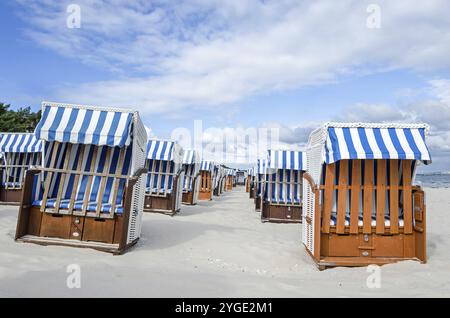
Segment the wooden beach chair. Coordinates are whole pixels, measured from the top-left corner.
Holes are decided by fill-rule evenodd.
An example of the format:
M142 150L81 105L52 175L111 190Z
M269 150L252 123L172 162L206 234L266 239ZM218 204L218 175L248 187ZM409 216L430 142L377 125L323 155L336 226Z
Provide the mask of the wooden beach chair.
M425 141L427 125L411 124L363 124L329 123L310 134L307 155L307 171L304 176L303 242L308 252L321 269L337 266L365 266L371 264L380 265L405 260L416 260L426 263L426 209L424 192L419 186L413 185L417 166L421 162L428 164L431 160Z
M182 163L184 172L183 192L182 203L189 205L196 205L198 200L200 185L200 166L199 157L198 153L194 150L187 150L184 154Z
M306 168L306 153L297 151L275 150L268 150L268 165L267 174L263 188L261 218L263 222L294 223L301 223L302 219L302 176L303 172Z
M148 170L146 182L146 186L144 212L150 212L161 213L169 215L174 215L180 211L183 193L182 182L184 179L184 171L182 166L183 150L175 141L153 140L148 140L146 166Z
M42 165L28 170L26 174L15 237L17 241L35 243L45 245L61 245L77 247L87 247L118 254L123 252L137 242L140 236L145 184L145 159L147 134L138 112L120 109L50 103L44 102L42 108L42 117L35 131L36 138L42 141L43 153ZM35 175L40 175L41 179L36 183Z
M268 164L267 159L258 159L255 180L255 193L254 198L255 208L256 212L261 210L263 189L267 176L267 170Z
M248 170L247 181L247 185L250 199L254 199L255 197L255 180L256 178L257 166L253 167Z
M33 133L0 133L0 171L1 178L0 189L0 204L8 204L17 205L20 203L25 175L28 169L41 164L42 150L41 141L36 139Z
M208 200L212 200L213 197L214 185L213 183L215 174L214 172L215 168L215 164L213 162L209 161L203 160L200 165L200 185L199 200L203 201Z

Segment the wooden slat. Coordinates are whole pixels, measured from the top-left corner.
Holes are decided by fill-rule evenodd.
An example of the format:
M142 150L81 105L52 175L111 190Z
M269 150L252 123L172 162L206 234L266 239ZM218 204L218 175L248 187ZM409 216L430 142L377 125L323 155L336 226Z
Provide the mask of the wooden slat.
M116 208L116 199L121 179L120 178L121 172L123 168L123 165L125 153L125 148L121 148L119 156L119 160L118 164L116 168L116 176L117 176L114 180L113 184L114 186L112 196L112 201L113 199L111 206L110 216L113 216L115 212Z
M399 208L399 187L398 164L398 160L394 159L395 160L390 160L390 191L389 189L390 203L389 209L390 215L390 230L391 234L398 234L399 230L398 222Z
M103 168L103 176L101 176L101 179L100 186L97 198L98 202L97 201L96 213L96 217L100 217L101 213L101 209L103 198L104 193L106 185L107 177L109 173L110 163L111 153L113 149L114 148L108 147L107 148L106 153L105 164Z
M73 213L74 206L76 199L77 191L81 175L78 173L83 169L83 165L84 154L86 147L86 146L81 144L77 147L79 152L78 156L78 160L76 169L76 173L74 178L74 182L72 192L70 197L69 208L68 210L70 215Z
M386 160L382 159L377 161L377 185L376 198L376 234L384 234L385 230L385 216L386 194Z
M64 185L67 173L62 172L61 175L59 187L56 199L55 208L55 213L59 213L60 205L63 193ZM67 147L65 152L65 156L63 168L64 170L68 170L69 163L71 155L72 149L72 144L69 143Z
M339 175L339 185L338 196L337 217L336 232L339 234L344 234L345 230L345 215L346 211L347 199L348 189L347 191L348 183L348 160L341 160L339 164L340 164Z
M358 234L359 212L360 205L361 179L361 160L352 160L352 188L351 193L350 216L350 234Z
M326 177L325 181L324 200L324 207L322 223L322 233L329 233L330 228L330 224L331 212L333 201L333 191L334 191L333 187L335 176L335 164L333 163L326 166Z
M89 199L91 192L93 178L92 176L88 176L88 180L84 198L83 201L82 211L82 215L86 215ZM91 162L90 171L95 171L96 164L98 151L99 151L99 147L95 146L91 146L94 147L93 154Z
M363 218L363 234L371 234L371 221L373 198L373 184L374 162L371 158L365 161L364 184L364 195Z
M53 176L53 172L49 171L48 173L47 171L47 177L45 181L44 188L44 192L41 207L40 209L42 213L43 212L45 211L46 205L48 199L48 195L51 183L51 180ZM54 142L54 146L53 147L51 157L50 166L52 169L55 165L55 163L59 149L60 143L58 142Z
M404 234L411 234L413 229L412 206L412 190L411 186L412 178L411 164L411 160L403 160L402 162L403 180L403 184L404 188L403 193L403 202L404 224Z

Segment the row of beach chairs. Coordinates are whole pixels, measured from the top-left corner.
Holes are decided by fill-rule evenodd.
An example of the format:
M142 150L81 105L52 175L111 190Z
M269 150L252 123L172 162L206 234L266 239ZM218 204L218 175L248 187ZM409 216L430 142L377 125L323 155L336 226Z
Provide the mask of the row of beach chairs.
M263 222L303 223L303 245L320 268L336 266L353 266L388 263L403 259L426 261L426 227L424 191L414 182L417 166L422 163L429 164L431 160L425 141L427 126L414 124L355 124L329 123L311 133L306 151L280 150L268 150L266 157L259 160L255 166L247 171L236 170L214 162L202 160L195 150L183 150L177 142L162 140L147 140L147 134L138 113L130 110L50 103L43 103L42 118L33 134L0 134L1 181L0 201L4 203L17 202L20 206L16 240L46 245L53 244L88 247L121 254L139 240L142 212L155 212L173 215L180 211L182 203L194 205L200 200L212 200L240 184L244 184Z

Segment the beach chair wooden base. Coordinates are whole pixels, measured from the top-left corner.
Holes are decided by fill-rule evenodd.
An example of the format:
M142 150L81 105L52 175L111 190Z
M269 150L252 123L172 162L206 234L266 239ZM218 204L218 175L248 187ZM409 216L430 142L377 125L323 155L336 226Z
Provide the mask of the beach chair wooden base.
M126 235L128 226L127 217L115 215L113 219L99 218L72 215L56 214L41 212L39 207L23 207L20 213L16 236L16 241L23 242L34 243L42 245L60 245L76 247L91 248L102 251L118 254L123 254L126 250L137 242L137 239L130 244L126 243Z
M172 194L170 194L165 197L152 196L147 194L145 197L144 206L144 212L160 213L172 216L178 213L181 210L176 208L176 197Z
M228 176L226 180L225 191L232 191L235 186L233 182L233 178L232 176Z
M21 198L22 194L22 190L20 189L8 189L0 188L0 205L19 205L20 203Z
M184 192L182 195L182 203L186 205L195 205L198 203L194 202L194 194L191 190L190 192Z
M249 192L249 197L250 199L254 199L255 197L255 189L256 188L252 187Z
M198 200L203 201L208 201L212 200L212 192L210 191L206 192L201 192L200 191Z
M254 200L255 205L255 209L256 211L260 211L261 209L261 199L257 197L255 197Z
M361 267L371 265L384 265L406 260L414 260L422 263L426 263L425 250L425 238L422 233L415 231L411 234L400 233L395 235L379 235L375 233L376 229L374 227L372 234L366 234L360 233L356 235L339 235L335 233L321 234L320 249L320 259L315 260L319 269L323 269L341 266L350 267Z
M263 222L282 223L302 223L302 206L296 206L274 205L266 202L262 204L261 219Z

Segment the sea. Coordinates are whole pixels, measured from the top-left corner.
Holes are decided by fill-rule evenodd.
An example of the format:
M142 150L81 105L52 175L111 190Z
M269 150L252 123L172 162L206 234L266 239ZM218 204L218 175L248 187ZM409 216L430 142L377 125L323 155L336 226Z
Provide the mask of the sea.
M416 183L422 185L423 187L440 188L450 188L450 173L428 173L426 174L417 174L416 177Z

